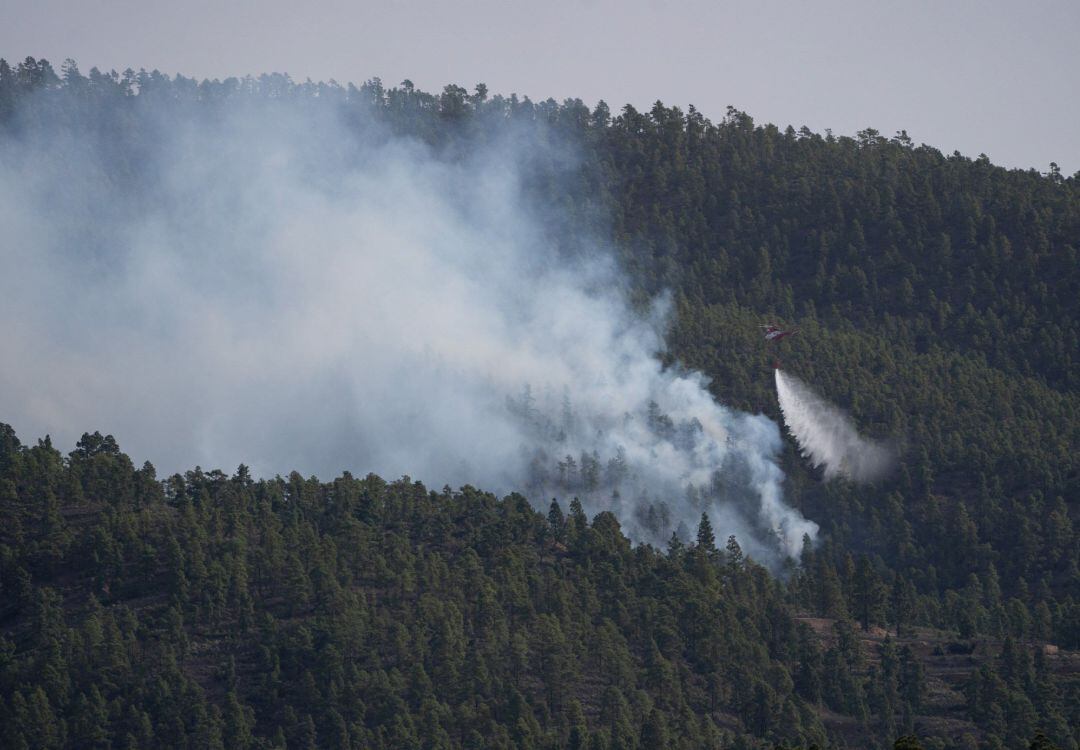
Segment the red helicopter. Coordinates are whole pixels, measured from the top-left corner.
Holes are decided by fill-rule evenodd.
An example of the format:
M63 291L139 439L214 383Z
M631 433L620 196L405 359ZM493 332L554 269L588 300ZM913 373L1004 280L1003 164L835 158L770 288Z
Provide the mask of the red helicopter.
M786 330L772 324L759 326L764 330L764 336L767 343L777 342L788 336L795 334L799 329ZM773 369L779 369L780 363L778 358L774 358Z
M770 324L761 326L765 332L764 336L767 341L778 341L797 332L797 329L788 330L784 330L775 325Z

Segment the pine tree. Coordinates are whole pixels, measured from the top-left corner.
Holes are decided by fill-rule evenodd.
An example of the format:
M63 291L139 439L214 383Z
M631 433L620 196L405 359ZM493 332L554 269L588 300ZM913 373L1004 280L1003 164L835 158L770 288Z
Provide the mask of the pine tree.
M699 549L711 556L716 553L715 538L711 523L706 513L702 512L697 531L697 545Z

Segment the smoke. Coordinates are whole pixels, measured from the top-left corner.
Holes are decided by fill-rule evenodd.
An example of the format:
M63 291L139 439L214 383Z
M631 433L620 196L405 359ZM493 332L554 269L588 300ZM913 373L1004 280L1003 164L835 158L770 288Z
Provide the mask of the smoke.
M891 449L860 436L851 422L838 408L830 404L810 389L803 381L776 368L775 375L778 398L786 426L798 444L803 455L815 466L823 466L826 479L842 476L860 482L873 481L883 476L891 469L895 456Z
M503 128L440 151L317 103L236 101L211 111L157 105L141 96L123 104L138 121L138 143L118 143L92 115L0 138L0 310L8 324L0 328L0 420L68 445L84 430L110 431L129 452L169 473L193 467L247 464L260 476L297 470L326 478L343 470L413 476L435 486L470 483L496 492L523 491L542 509L553 498L580 498L588 514L611 509L632 539L664 544L674 531L688 538L705 512L719 535L736 534L746 551L769 563L797 553L818 528L784 503L776 457L782 447L779 428L764 416L739 413L714 403L702 374L661 366L666 301L641 314L628 305L621 276L602 243L582 239L574 253L558 249L553 237L569 233L558 210L526 189L538 164L571 175L574 151L541 127Z

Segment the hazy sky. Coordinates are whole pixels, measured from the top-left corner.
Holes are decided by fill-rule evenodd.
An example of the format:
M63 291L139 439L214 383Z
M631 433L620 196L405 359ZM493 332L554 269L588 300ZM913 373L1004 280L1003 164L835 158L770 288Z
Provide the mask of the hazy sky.
M203 78L277 71L304 78L358 82L376 76L393 85L408 77L424 90L437 91L446 83L486 84L493 93L529 95L532 99L579 97L591 105L602 98L615 109L628 102L643 109L657 99L682 106L692 103L708 116L719 120L730 103L757 120L850 134L870 126L890 136L903 127L915 141L973 156L986 152L996 164L1044 170L1055 160L1067 175L1080 169L1080 12L1079 0L887 2L836 0L814 2L613 0L558 1L480 0L255 1L49 0L21 3L6 0L0 32L0 55L12 61L31 55L58 63L74 57L83 69L141 67Z

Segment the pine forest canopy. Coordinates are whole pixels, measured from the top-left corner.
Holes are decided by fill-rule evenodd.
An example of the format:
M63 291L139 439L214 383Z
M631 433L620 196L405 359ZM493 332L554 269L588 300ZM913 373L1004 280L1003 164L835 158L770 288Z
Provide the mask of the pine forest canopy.
M773 573L715 531L708 515L671 544L631 544L629 520L607 511L587 514L568 482L557 502L519 487L501 498L468 485L436 491L410 479L274 477L194 469L161 479L149 462L138 469L111 437L89 431L66 456L47 439L25 445L6 424L0 430L0 719L5 747L839 747L1079 747L1080 615L1078 327L1080 175L1011 170L867 129L853 138L761 125L733 108L720 123L658 103L649 112L490 95L483 85L428 94L410 85L297 83L282 75L203 82L146 72L104 73L29 59L14 66L0 60L0 143L86 141L101 154L110 202L75 205L79 184L57 192L55 201L107 222L153 208L161 134L170 120L210 125L251 104L327 111L363 138L410 138L450 163L472 159L508 135L570 148L535 149L523 174L523 196L542 216L546 242L573 265L599 236L614 249L633 304L644 313L660 295L671 295L664 364L672 371L700 370L719 404L781 419L758 327L764 321L800 328L785 344L784 363L876 437L901 440L900 466L876 485L829 480L805 464L787 437L780 458L785 500L819 528L816 543ZM86 252L107 266L109 236L86 233Z

